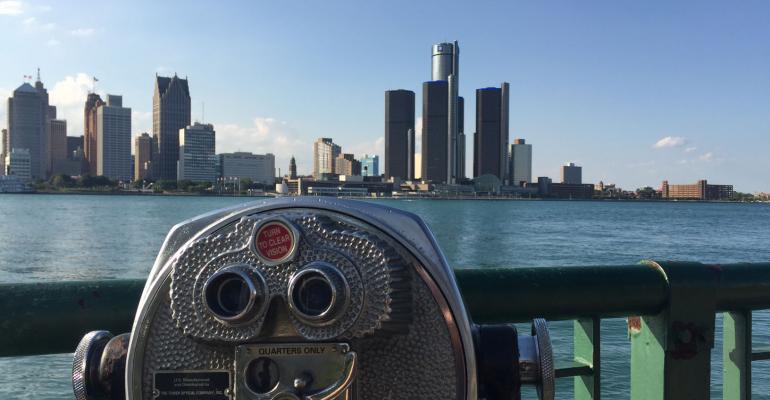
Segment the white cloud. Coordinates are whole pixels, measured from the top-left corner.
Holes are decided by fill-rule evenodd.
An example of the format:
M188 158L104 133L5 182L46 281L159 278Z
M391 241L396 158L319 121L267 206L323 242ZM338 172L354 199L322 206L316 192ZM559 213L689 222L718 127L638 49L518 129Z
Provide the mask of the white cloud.
M55 30L57 26L55 23L44 23L40 21L35 17L28 17L22 21L24 27L27 32L49 32Z
M60 43L61 42L55 39L49 39L46 43L47 46L51 47L58 46Z
M9 0L5 1L0 1L0 15L7 15L12 16L19 15L23 13L23 5L21 1L14 1Z
M686 153L691 153L697 150L697 148L695 147L688 147L683 151Z
M312 169L312 154L311 145L303 141L297 131L287 121L281 121L271 117L255 117L251 126L241 126L237 124L227 123L214 124L217 139L216 144L217 153L227 152L242 151L257 153L273 153L276 158L276 169L280 168L282 173L288 172L288 166L291 155L295 156L300 174L308 174Z
M699 156L698 159L705 162L709 162L714 160L714 156L712 152L708 152Z
M95 29L91 28L76 28L78 29L71 30L70 33L72 36L81 37L87 37L92 35L95 33Z
M87 95L92 88L93 83L91 77L84 73L79 73L73 76L67 76L62 80L55 83L49 91L49 103L57 107L57 116L58 118L67 120L67 125L68 135L73 136L78 136L83 134L83 110Z
M666 148L670 148L682 146L687 143L684 137L678 137L668 136L661 139L655 143L653 147L657 149Z

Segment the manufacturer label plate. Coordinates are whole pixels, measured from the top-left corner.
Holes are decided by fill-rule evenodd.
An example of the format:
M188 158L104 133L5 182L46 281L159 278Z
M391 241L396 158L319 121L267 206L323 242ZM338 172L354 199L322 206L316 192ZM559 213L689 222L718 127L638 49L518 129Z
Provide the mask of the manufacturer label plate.
M230 400L230 375L229 371L223 370L213 370L209 371L159 371L154 374L153 391L153 398L157 400Z

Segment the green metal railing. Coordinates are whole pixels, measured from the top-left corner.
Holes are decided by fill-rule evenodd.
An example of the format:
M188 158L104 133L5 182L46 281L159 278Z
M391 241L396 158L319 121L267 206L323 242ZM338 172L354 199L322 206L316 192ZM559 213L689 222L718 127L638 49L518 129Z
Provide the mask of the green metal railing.
M600 335L601 319L628 316L628 330L631 343L631 398L649 400L705 399L710 397L711 352L714 342L716 314L723 311L723 399L748 400L751 396L751 365L753 361L770 359L770 349L752 351L752 310L770 309L770 263L711 265L692 263L646 261L635 265L586 267L496 268L456 270L457 280L472 319L477 323L508 323L528 321L538 316L550 320L574 320L573 343L573 361L557 366L557 378L574 377L574 399L599 399L601 383ZM0 285L0 356L13 356L72 352L84 333L91 330L104 329L114 332L129 332L144 281L115 281L12 284Z

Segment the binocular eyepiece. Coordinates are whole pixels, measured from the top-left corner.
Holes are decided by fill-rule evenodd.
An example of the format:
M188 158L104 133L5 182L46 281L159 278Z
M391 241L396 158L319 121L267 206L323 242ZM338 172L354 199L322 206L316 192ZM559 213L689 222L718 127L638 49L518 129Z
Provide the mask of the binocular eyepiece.
M77 399L212 400L489 399L518 399L522 385L536 385L540 399L554 398L554 368L548 329L544 320L536 319L529 334L519 335L513 325L476 325L471 322L449 266L428 227L416 215L376 204L335 199L296 198L268 200L207 214L175 226L168 234L141 297L131 333L115 336L102 330L87 334L78 346L73 363L73 387Z

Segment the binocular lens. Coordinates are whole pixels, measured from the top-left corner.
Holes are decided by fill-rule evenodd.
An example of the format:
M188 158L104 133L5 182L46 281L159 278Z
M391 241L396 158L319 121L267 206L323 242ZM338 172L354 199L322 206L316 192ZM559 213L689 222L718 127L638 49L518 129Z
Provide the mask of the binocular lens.
M220 319L233 322L246 318L251 310L256 306L257 296L257 290L252 279L243 272L238 270L224 271L214 275L209 280L204 289L205 302L210 311Z
M329 280L319 273L315 272L311 272L300 277L296 285L293 295L294 299L294 303L299 311L307 316L318 317L328 310L332 305L334 298L334 291Z
M229 316L234 316L239 314L244 311L248 304L249 300L249 290L245 281L236 277L234 277L225 279L219 286L217 297L217 301L220 308Z
M295 316L304 322L313 325L324 325L332 322L343 314L347 305L350 289L347 282L337 267L321 262L315 262L296 273L290 280L288 296L289 305Z

